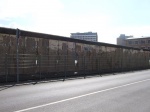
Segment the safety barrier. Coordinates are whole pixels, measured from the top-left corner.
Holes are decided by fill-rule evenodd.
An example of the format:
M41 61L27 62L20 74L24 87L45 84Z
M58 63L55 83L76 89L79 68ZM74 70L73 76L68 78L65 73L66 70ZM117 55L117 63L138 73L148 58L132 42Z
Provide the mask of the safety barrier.
M18 30L6 28L0 28L0 82L15 82L33 80L39 80L55 78L64 78L73 76L75 77L80 76L84 76L95 74L109 73L126 71L135 70L146 69L150 68L149 59L150 61L150 54L149 50L143 50L135 48L119 46L110 44L94 42L89 42L87 41L68 38L57 36L45 34L30 32L17 29Z

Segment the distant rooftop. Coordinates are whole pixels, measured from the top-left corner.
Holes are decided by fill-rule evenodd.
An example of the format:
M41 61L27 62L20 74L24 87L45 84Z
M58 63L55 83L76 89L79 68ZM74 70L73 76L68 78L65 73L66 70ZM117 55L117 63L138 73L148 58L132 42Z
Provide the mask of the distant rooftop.
M132 39L132 40L135 39L135 40L138 39L145 39L150 38L150 37L135 37L133 38L126 38L131 40Z
M133 35L127 36L124 34L120 34L119 38L127 39L128 38L133 38Z
M86 35L97 34L96 32L84 32L82 33L78 32L76 33L71 33L71 35L75 35L73 34L78 35Z

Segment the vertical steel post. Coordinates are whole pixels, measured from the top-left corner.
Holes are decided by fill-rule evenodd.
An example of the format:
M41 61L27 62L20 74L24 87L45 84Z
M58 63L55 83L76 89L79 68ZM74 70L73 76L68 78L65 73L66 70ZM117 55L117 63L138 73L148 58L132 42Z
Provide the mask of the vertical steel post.
M59 52L59 41L58 39L57 51L58 49L57 54L57 62L56 66L57 70L57 76L58 76L59 72L59 63L60 59ZM58 78L58 77L57 77L57 78Z
M41 54L37 57L39 57L39 65L40 77L40 81L41 79Z
M8 74L7 65L8 67L7 62L7 52L5 55L5 70L6 82L8 81Z
M86 67L85 59L85 55L83 56L84 66L84 79L86 78L86 74L85 71L86 73L85 68L86 70L85 65Z
M79 72L77 66L77 65L79 62L77 55L77 53L76 42L74 42L74 73L80 74L77 72ZM78 62L75 62L76 61Z
M99 71L99 51L97 54L97 68L98 74L100 74Z
M66 54L65 52L64 59L64 68L65 76L63 81L65 81L66 77Z
M98 58L98 71L101 77L102 77L102 76L100 72L100 60L101 56L100 49L102 47L99 47Z
M98 54L98 72L101 77L102 77L101 73L100 72L100 59L101 57L100 56L102 55Z
M75 64L75 60L77 60L77 56L76 49L76 42L74 42L74 50L73 48L74 52L73 55L74 53L74 67L75 65L74 69L75 71L73 72L77 72L76 69L77 71Z
M113 58L115 56L115 52L113 57L113 55L114 54L110 54L111 58L111 70L113 74L114 75L115 75L114 70L114 66L116 67L116 66L115 64L113 67Z
M124 51L122 47L121 54L121 73L123 71L123 67L124 57L124 52L122 51Z
M16 47L17 51L16 55L17 67L17 84L19 81L19 53L18 55L19 51L18 49L19 45L19 40L18 42L19 36L19 32L20 32L18 28L17 27L16 34Z
M67 76L66 77L67 73L67 62L68 50L68 41L66 46L63 47L65 47L64 50L64 71L65 73L64 82L65 80Z

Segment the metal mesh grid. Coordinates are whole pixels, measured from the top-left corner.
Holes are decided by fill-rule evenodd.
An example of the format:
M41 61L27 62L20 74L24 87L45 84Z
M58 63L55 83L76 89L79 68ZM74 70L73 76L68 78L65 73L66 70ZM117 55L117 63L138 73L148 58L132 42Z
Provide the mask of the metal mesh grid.
M102 45L94 45L75 42L65 41L50 39L40 38L34 37L20 36L18 40L18 44L16 45L16 35L0 34L0 82L4 82L17 81L17 59L16 55L17 51L16 46L18 45L18 67L19 77L19 81L35 80L55 78L61 77L64 78L72 76L87 76L87 75L113 72L117 72L129 70L134 70L150 68L150 52L148 51L128 49L123 48L119 48Z

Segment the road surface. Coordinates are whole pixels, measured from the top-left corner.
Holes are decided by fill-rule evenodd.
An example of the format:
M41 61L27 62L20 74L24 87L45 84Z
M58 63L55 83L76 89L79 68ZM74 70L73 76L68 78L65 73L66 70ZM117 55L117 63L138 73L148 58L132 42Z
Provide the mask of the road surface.
M61 81L42 83L13 86L9 85L5 86L0 86L0 112L150 112L150 70L142 70L144 71L139 71L124 73L119 73L115 75L109 75L101 77L95 77L83 79L67 80L65 82Z

